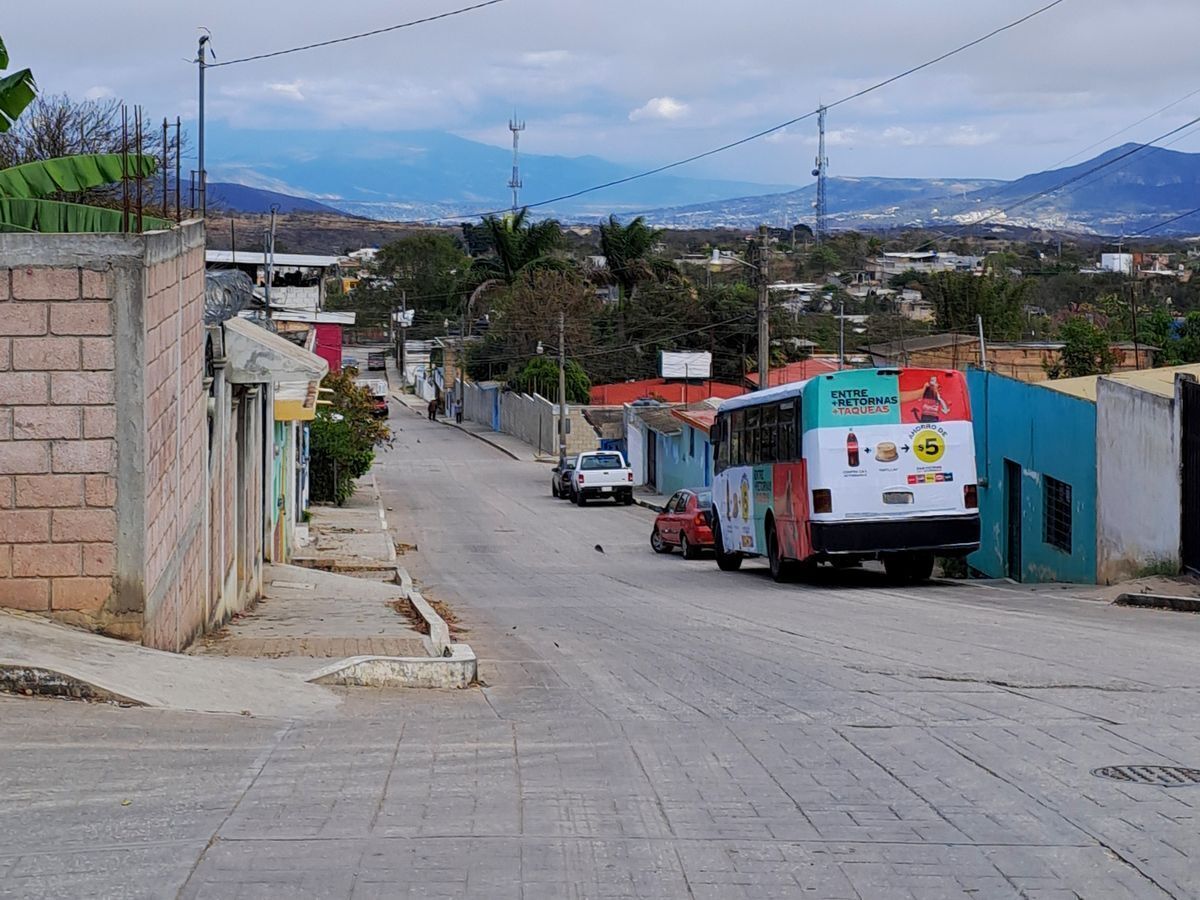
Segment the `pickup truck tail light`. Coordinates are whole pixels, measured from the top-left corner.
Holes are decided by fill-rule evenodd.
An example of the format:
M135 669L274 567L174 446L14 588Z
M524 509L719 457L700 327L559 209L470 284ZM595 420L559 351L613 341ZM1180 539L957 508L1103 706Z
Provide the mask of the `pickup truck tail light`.
M825 513L833 513L831 489L817 489L812 491L813 507L813 512L818 514Z
M964 504L966 509L978 509L977 484L969 484L964 486Z
M629 471L627 478L628 482L632 483L634 479L633 473Z
M581 472L578 476L578 483L580 484L584 484L585 482L585 477Z

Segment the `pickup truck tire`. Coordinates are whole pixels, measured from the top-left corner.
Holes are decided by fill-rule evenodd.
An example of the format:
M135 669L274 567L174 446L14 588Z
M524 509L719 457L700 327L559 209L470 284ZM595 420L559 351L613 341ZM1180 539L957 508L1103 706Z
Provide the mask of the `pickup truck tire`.
M629 506L633 505L634 500L632 491L626 491L620 499L619 502L623 503L625 506Z
M560 492L559 487L557 481L552 481L552 495L555 499L560 497Z
M587 500L581 492L576 491L574 497L574 501L577 506L582 507L586 506Z

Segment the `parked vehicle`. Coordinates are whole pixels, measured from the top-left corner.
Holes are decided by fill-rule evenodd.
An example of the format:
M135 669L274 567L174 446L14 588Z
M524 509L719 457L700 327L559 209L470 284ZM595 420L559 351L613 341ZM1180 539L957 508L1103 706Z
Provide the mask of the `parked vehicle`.
M567 458L559 461L552 470L552 495L557 498L567 498L570 494L570 476L576 465L576 458Z
M980 534L973 434L967 388L961 371L903 368L840 371L724 401L713 428L715 468L713 526L717 563L722 570L736 570L747 556L767 556L773 578L785 581L798 567L827 562L842 565L878 558L894 581L913 582L930 577L935 556L961 558L979 548Z
M373 414L380 418L387 418L389 414L388 395L388 385L385 379L357 379L355 383L359 386L365 388L371 393L373 401Z
M703 550L711 550L715 544L711 527L712 519L712 494L709 488L682 490L671 497L655 521L651 536L651 545L657 553L669 553L678 546L686 560L697 558Z
M386 352L380 351L373 351L368 353L367 366L367 370L386 370Z
M621 453L614 451L590 451L578 455L574 469L570 473L570 500L583 507L590 498L611 497L619 503L633 504L633 473Z

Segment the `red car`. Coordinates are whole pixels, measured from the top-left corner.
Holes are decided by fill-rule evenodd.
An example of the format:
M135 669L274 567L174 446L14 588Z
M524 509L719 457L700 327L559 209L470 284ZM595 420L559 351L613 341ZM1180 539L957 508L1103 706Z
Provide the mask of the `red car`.
M714 549L714 539L711 527L712 520L711 515L712 496L710 488L680 490L670 498L663 511L657 516L651 536L651 547L658 553L670 553L678 545L686 559L695 559L704 549Z

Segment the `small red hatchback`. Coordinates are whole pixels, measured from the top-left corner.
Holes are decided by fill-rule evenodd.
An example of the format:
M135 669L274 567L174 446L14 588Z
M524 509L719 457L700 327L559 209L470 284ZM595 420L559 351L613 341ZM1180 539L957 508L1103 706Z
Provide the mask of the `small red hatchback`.
M711 525L712 494L709 488L680 490L673 495L656 519L651 536L651 547L658 553L670 553L678 545L686 559L695 559L702 550L713 549L714 541Z

